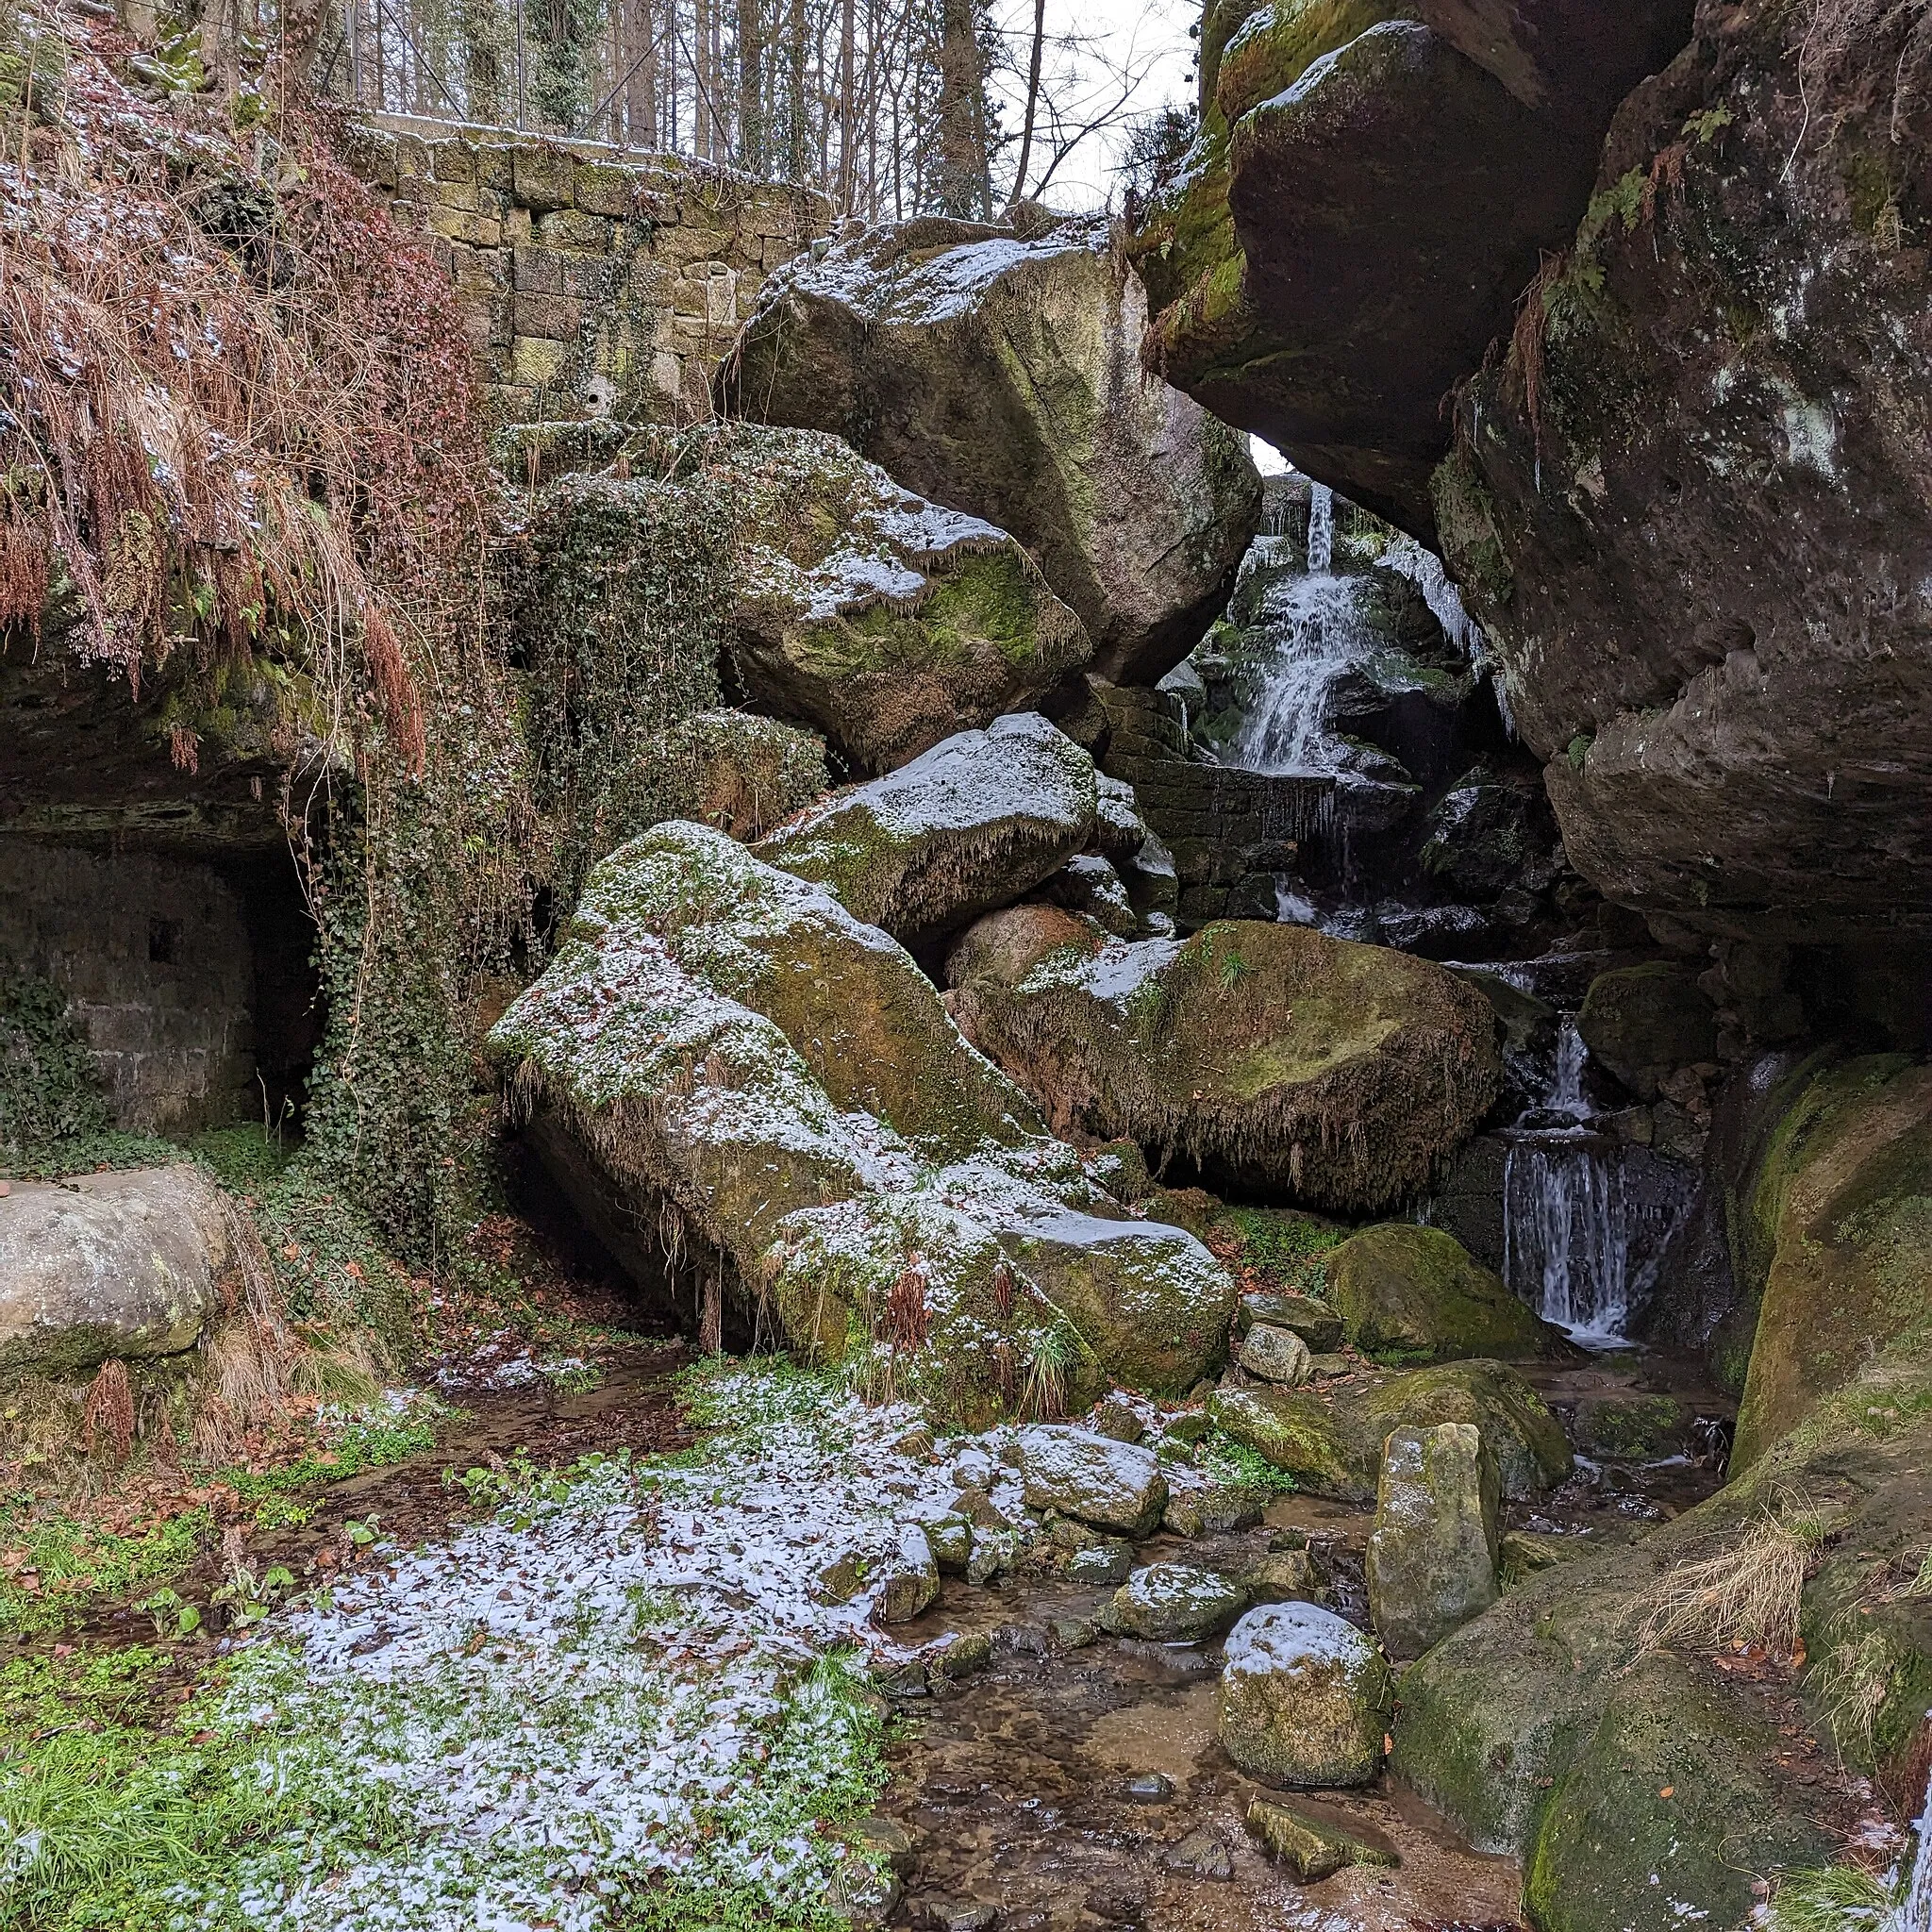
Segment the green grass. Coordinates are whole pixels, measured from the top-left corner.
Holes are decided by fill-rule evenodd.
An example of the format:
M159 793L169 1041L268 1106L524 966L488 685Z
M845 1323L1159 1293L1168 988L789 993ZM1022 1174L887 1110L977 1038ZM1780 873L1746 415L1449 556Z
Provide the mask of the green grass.
M211 1527L208 1509L195 1507L155 1524L135 1537L90 1526L61 1512L35 1515L31 1492L23 1492L0 1506L0 1547L25 1552L26 1560L0 1575L0 1630L31 1636L58 1630L92 1600L126 1594L176 1574L193 1560ZM30 1593L17 1581L21 1572L31 1569L38 1574L42 1591Z
M1297 1487L1291 1475L1269 1463L1255 1451L1217 1430L1204 1438L1196 1453L1196 1466L1217 1482L1255 1490L1270 1495L1291 1493Z
M1324 1257L1348 1239L1354 1230L1294 1210L1233 1207L1224 1208L1214 1217L1216 1225L1234 1229L1241 1241L1240 1262L1276 1285L1319 1295L1325 1291Z
M1772 1901L1768 1918L1769 1932L1879 1932L1900 1899L1897 1893L1879 1879L1853 1868L1838 1866L1793 1875L1781 1884Z
M215 1479L232 1488L244 1499L266 1498L358 1475L375 1468L390 1466L434 1446L440 1429L460 1412L425 1397L401 1415L382 1412L356 1416L296 1460L259 1471L233 1468L219 1472Z

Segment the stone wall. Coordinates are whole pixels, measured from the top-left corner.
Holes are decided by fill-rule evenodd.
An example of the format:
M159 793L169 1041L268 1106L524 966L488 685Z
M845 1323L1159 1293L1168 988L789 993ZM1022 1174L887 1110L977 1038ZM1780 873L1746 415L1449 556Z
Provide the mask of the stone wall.
M383 191L403 227L429 235L455 279L488 390L506 423L610 413L639 421L681 422L708 413L709 379L769 273L800 252L829 225L829 205L818 192L751 181L719 168L667 156L625 155L603 145L382 116L359 125L351 156L362 176Z
M255 969L248 920L242 895L211 866L178 858L75 849L18 837L0 837L0 948L24 969L66 991L94 1050L114 1121L125 1129L146 1131L191 1129L260 1112L256 1082Z

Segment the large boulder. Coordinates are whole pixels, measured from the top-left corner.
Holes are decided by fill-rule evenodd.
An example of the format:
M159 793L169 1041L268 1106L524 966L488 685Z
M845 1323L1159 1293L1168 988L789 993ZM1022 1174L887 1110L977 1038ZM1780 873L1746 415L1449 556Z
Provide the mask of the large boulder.
M917 495L834 436L738 424L690 431L681 443L675 487L708 492L727 507L739 533L731 567L733 664L745 693L759 705L808 723L861 771L889 771L958 731L1026 708L1087 663L1091 646L1079 619L1050 589L1024 546L999 526ZM650 484L605 484L608 490L650 489Z
M894 773L835 794L758 844L757 854L770 864L829 888L855 916L912 945L957 929L1052 877L1094 834L1096 806L1095 775L1091 758L1042 717L1027 714L999 718L989 729L958 733Z
M762 1321L812 1357L847 1361L861 1386L908 1393L967 1419L1091 1399L1111 1379L1178 1394L1218 1359L1235 1297L1234 1283L1189 1234L1124 1217L1087 1178L1074 1151L1047 1139L1024 1094L959 1039L931 986L893 939L856 919L825 889L766 865L718 831L673 822L631 841L593 870L562 944L542 977L509 1008L490 1038L541 1152L586 1218L639 1282L661 1294L681 1270L723 1288L726 1319L747 1335Z
M1074 1427L1041 1425L1027 1429L1019 1436L1018 1446L1024 1498L1031 1507L1058 1513L1134 1538L1149 1536L1158 1524L1169 1493L1160 1465L1152 1449Z
M1928 1320L1926 1284L1932 1277L1932 1069L1894 1056L1868 1056L1798 1074L1737 1213L1737 1251L1758 1311L1733 1447L1733 1466L1741 1469L1757 1459L1820 1399L1847 1383L1874 1354L1924 1328Z
M1343 1788L1370 1783L1380 1770L1392 1686L1388 1669L1373 1641L1336 1613L1309 1603L1291 1602L1259 1607L1243 1615L1227 1639L1219 1701L1218 1733L1223 1746L1240 1769L1271 1784L1293 1788Z
M1215 0L1203 23L1201 127L1192 151L1141 209L1131 246L1158 311L1145 350L1149 362L1228 421L1265 436L1304 469L1421 536L1432 530L1428 475L1449 439L1441 398L1480 364L1491 339L1507 332L1519 294L1584 211L1604 131L1621 96L1674 53L1690 32L1691 0L1648 0L1607 9L1570 0Z
M1058 1130L1136 1140L1153 1157L1178 1154L1232 1185L1274 1191L1341 1211L1372 1210L1421 1191L1493 1100L1501 1075L1493 1016L1481 995L1439 967L1395 952L1334 940L1309 929L1257 923L1217 923L1185 941L1109 940L1096 925L1032 961L1016 980L1008 976L1026 951L983 952L966 964L979 971L947 995L965 1035L1030 1091Z
M1210 1414L1223 1431L1294 1478L1299 1490L1360 1505L1375 1499L1383 1443L1394 1429L1466 1422L1479 1429L1497 1462L1504 1496L1522 1501L1541 1494L1569 1474L1574 1459L1561 1427L1522 1376L1499 1362L1473 1361L1357 1380L1345 1386L1292 1389L1222 1387L1211 1399Z
M1374 1523L1367 1546L1365 1570L1372 1619L1390 1657L1417 1657L1497 1601L1499 1596L1500 1474L1479 1430L1467 1423L1392 1430L1384 1446Z
M1892 78L1915 71L1904 14L1872 12L1873 31L1813 42L1790 8L1751 0L1740 7L1700 6L1693 42L1617 114L1589 208L1545 275L1513 346L1462 392L1455 451L1435 484L1444 554L1493 644L1514 720L1545 769L1570 862L1610 898L1723 935L1837 946L1855 940L1893 959L1932 932L1932 633L1915 587L1932 571L1931 365L1921 343L1920 176L1929 131L1924 92Z
M218 1280L233 1260L227 1219L219 1191L197 1166L187 1164L78 1175L55 1182L14 1182L0 1201L0 1374L81 1375L109 1357L142 1358L176 1354L193 1346L220 1305Z
M931 216L837 243L817 259L806 255L770 277L719 387L729 408L759 420L836 433L915 490L1008 528L1036 556L1050 584L1087 625L1104 675L1150 684L1189 651L1220 610L1259 515L1259 484L1241 439L1182 394L1142 372L1139 353L1148 308L1139 277L1117 263L1106 218L1069 220L1029 235Z
M1445 1359L1478 1357L1521 1359L1548 1355L1560 1345L1561 1337L1512 1293L1499 1276L1474 1260L1451 1235L1431 1227L1391 1224L1364 1230L1337 1247L1326 1260L1327 1295L1341 1316L1347 1340L1368 1354L1391 1351L1424 1354Z
M1590 986L1577 1020L1578 1031L1591 1055L1642 1101L1657 1099L1659 1080L1679 1067L1712 1061L1716 1051L1716 1014L1708 997L1697 984L1695 974L1681 964L1660 961L1611 970L1597 976Z

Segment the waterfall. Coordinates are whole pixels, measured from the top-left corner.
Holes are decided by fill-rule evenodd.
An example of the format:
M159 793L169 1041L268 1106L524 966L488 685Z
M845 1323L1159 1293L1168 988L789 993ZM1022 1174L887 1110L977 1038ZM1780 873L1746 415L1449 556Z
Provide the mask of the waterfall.
M1636 1291L1647 1286L1645 1277L1633 1278L1629 1238L1631 1219L1625 1201L1623 1170L1596 1147L1525 1141L1511 1146L1506 1158L1504 1189L1505 1281L1546 1321L1568 1331L1575 1340L1599 1344L1621 1341Z
M1582 1077L1588 1053L1574 1016L1565 1015L1560 1024L1557 1041L1555 1080L1545 1105L1548 1111L1563 1115L1579 1124L1590 1118L1590 1108L1583 1091Z
M1381 559L1383 565L1408 578L1417 588L1446 635L1463 654L1480 665L1488 642L1480 626L1467 613L1456 585L1450 580L1441 558L1411 538L1402 535L1389 544Z
M1324 574L1284 579L1271 588L1263 602L1262 618L1281 639L1259 701L1244 719L1233 749L1233 761L1254 771L1279 773L1336 770L1338 749L1326 730L1327 693L1370 642L1357 608L1360 579Z
M1334 524L1333 491L1326 486L1316 483L1312 485L1309 506L1307 547L1307 570L1312 575L1325 575L1332 569Z

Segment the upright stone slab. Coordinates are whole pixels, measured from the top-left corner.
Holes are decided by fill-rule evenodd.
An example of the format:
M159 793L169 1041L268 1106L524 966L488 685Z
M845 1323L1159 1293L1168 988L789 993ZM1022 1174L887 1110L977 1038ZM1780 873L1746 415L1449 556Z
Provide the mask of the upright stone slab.
M1500 1478L1496 1461L1476 1426L1463 1423L1446 1423L1424 1428L1398 1428L1384 1446L1374 1524L1367 1547L1366 1569L1372 1618L1391 1657L1418 1657L1499 1599Z

